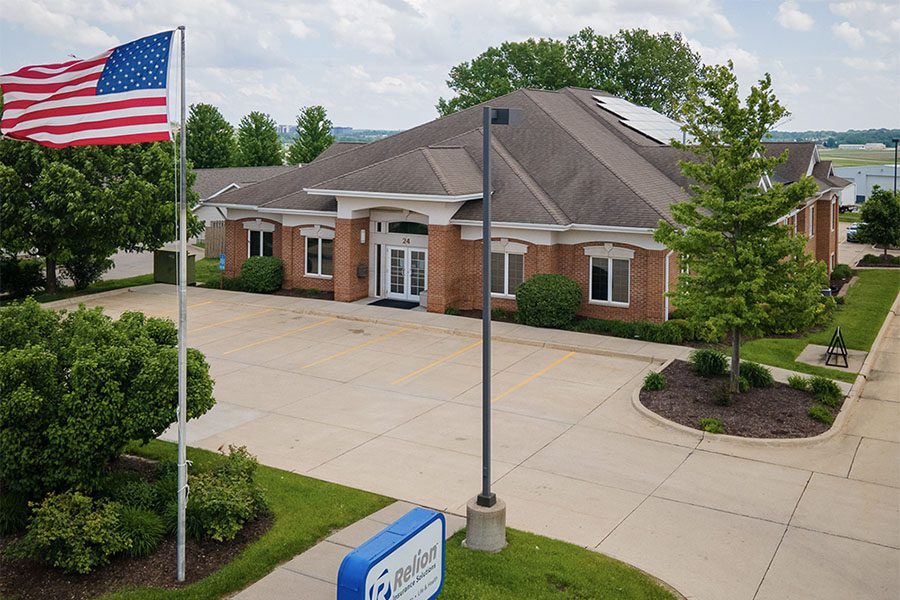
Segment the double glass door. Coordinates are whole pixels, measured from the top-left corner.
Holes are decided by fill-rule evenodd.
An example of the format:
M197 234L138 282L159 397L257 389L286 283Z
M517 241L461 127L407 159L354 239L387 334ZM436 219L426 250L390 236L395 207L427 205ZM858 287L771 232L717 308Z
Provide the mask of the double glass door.
M388 281L387 289L389 298L413 301L419 301L420 293L427 289L427 250L414 248L400 247L388 247Z

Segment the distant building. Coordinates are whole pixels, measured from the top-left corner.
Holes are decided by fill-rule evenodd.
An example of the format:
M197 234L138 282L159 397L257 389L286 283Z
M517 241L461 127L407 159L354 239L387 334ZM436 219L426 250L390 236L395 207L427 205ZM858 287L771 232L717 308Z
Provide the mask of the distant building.
M894 164L885 164L883 165L874 165L839 167L833 169L834 173L840 177L854 182L856 190L856 203L861 203L868 199L875 185L892 190L894 185Z
M333 126L332 129L332 134L336 135L339 134L343 134L348 133L353 131L353 127L343 127Z
M863 144L839 144L837 149L844 150L865 150L867 145Z
M883 143L866 143L864 149L867 150L884 150L885 148L885 144Z

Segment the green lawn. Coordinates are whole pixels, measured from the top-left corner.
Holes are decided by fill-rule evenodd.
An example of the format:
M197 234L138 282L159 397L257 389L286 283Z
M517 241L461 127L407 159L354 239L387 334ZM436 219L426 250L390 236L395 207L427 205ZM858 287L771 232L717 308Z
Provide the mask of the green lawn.
M441 600L511 599L518 598L533 600L566 598L577 599L674 599L672 594L638 570L606 556L574 545L515 530L509 529L507 533L508 547L496 554L477 553L461 547L464 531L457 533L447 543L445 584L440 595Z
M831 323L822 331L810 334L800 338L762 338L746 342L742 346L741 355L743 359L811 374L824 376L852 383L857 374L799 363L795 359L808 344L828 345L836 327L841 326L847 348L868 351L878 333L885 318L900 290L900 271L881 269L876 270L863 270L858 272L859 280L848 292L844 305L838 307Z
M839 221L844 222L859 222L861 218L860 211L845 213L839 213Z
M830 149L819 149L819 155L822 160L831 160L833 167L873 165L892 164L894 157L894 151L892 146L891 148L882 150L852 150Z
M266 491L266 498L275 517L273 526L265 535L245 549L235 560L205 579L180 590L144 589L105 595L104 599L150 600L187 599L217 599L236 591L263 577L276 566L311 547L334 530L342 528L390 504L392 499L260 465L257 474L258 481ZM154 459L176 459L176 444L153 440L148 445L129 449L134 453ZM217 459L216 453L188 447L188 458L198 467Z
M147 274L128 278L98 281L90 285L85 290L77 290L71 287L62 287L55 293L42 293L34 296L35 300L42 303L80 296L93 294L112 290L151 284L154 283L152 274Z
M213 287L218 288L220 282L219 259L212 257L195 261L195 274L197 285L201 284L207 287Z
M672 600L673 596L651 578L636 569L616 560L580 547L544 537L510 529L508 535L509 547L496 554L473 552L460 547L465 532L459 532L447 542L446 571L441 600L479 600L483 598L560 598L641 600L656 599ZM209 600L221 598L243 588L266 575L277 565L308 549L335 529L343 527L393 502L388 498L260 465L257 475L275 517L274 525L264 536L246 548L236 559L208 578L180 590L142 589L106 594L102 600L155 600L182 599ZM147 445L130 448L130 452L154 459L175 459L176 445L154 440ZM188 457L198 468L218 459L216 453L188 447Z

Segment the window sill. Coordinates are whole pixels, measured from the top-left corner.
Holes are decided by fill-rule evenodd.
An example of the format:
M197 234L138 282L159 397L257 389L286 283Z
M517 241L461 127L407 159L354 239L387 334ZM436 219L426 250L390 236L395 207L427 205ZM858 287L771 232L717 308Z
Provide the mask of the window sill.
M505 299L510 299L515 300L516 296L514 295L495 293L492 292L491 295L492 298Z
M331 275L323 275L311 273L306 273L305 272L304 277L316 279L325 279L329 280L333 278L333 276Z
M607 301L593 300L589 300L589 305L607 306L617 308L629 308L630 303L624 303Z

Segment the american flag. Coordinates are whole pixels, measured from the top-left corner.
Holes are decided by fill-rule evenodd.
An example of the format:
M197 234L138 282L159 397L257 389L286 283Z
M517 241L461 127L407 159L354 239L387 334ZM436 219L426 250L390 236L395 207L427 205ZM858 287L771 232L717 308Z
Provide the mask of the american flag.
M167 85L168 63L173 31L166 31L119 46L91 59L24 67L14 72L0 75L0 87L4 102L0 126L0 132L8 137L32 141L45 146L56 147L147 142L171 139L167 105Z

